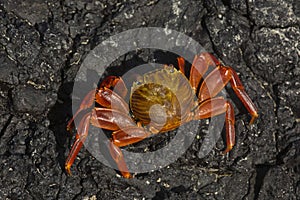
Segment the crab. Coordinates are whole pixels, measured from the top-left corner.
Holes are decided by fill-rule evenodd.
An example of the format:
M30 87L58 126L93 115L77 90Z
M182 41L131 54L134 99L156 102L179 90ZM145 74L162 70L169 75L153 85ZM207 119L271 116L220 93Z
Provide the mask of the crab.
M77 129L76 138L70 151L65 163L65 169L68 174L71 174L71 167L84 142L88 135L90 124L96 127L108 130L113 131L109 143L109 151L113 159L116 163L122 176L126 178L131 178L132 176L129 171L122 152L120 148L132 144L136 143L155 134L167 132L175 129L184 124L194 120L209 118L225 113L226 137L226 149L221 153L225 154L232 150L235 143L235 130L234 126L235 122L234 109L232 103L222 97L216 95L229 83L237 96L251 115L250 125L252 124L258 116L257 109L252 101L245 91L243 86L236 72L230 66L225 66L211 54L207 52L203 52L195 56L191 66L189 78L185 75L185 60L181 57L177 58L179 70L170 65L163 65L161 69L151 71L138 78L132 85L128 105L125 100L128 91L121 77L113 76L109 76L100 83L98 88L91 91L85 96L78 110L73 117L68 123L67 128L69 131L73 129L75 119L82 111L87 110L81 119ZM206 77L204 75L210 67L214 68ZM115 87L118 83L119 87Z

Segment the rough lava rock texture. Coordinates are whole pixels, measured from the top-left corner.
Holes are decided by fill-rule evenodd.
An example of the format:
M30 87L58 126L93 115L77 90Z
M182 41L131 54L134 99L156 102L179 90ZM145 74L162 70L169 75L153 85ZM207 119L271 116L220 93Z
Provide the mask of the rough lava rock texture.
M300 199L300 27L300 4L298 0L204 0L200 1L154 0L141 1L135 0L70 0L26 1L0 0L0 199L160 199L285 199L292 200ZM71 95L75 76L82 62L90 51L108 37L129 29L140 27L163 27L173 29L190 36L228 65L232 66L238 73L248 93L259 109L259 117L254 125L249 126L249 116L243 107L236 101L236 126L237 144L227 156L222 156L219 151L225 146L221 138L213 150L204 158L200 156L199 151L207 127L205 120L199 122L202 126L191 146L177 161L162 169L147 173L138 174L132 179L127 180L118 175L117 171L104 165L95 159L84 147L80 152L72 168L73 175L68 177L64 171L64 162L74 139L66 130L66 124L72 115ZM151 57L151 51L143 51L120 58L113 65L125 67L135 63L148 62ZM137 148L160 148L167 143L175 131L142 142ZM162 61L168 61L167 56L163 57Z

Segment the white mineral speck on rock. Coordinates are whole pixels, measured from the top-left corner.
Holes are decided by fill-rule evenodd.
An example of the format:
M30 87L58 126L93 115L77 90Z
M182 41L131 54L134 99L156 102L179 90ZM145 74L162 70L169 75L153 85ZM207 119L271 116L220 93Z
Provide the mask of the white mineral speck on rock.
M182 11L181 7L180 9L179 6L180 4L181 6L181 2L179 1L172 1L172 7L173 13L177 16L179 16Z
M118 174L116 174L116 177L120 178L122 177Z
M170 186L169 184L165 183L163 183L163 186L167 188L171 187Z

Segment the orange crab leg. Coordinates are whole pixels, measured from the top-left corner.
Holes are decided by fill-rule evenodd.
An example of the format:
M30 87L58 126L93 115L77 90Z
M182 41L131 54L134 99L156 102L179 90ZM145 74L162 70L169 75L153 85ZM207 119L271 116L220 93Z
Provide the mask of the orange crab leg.
M132 119L127 113L123 113L117 110L114 110L106 108L96 108L92 111L91 116L90 123L94 126L108 130L112 130L115 131L120 129L126 127L136 126L135 122Z
M145 128L133 126L131 127L127 127L114 132L113 131L112 138L110 144L110 152L112 157L115 161L117 165L119 170L124 178L131 178L131 174L127 171L129 171L126 164L123 154L120 148L118 147L126 146L140 141L150 136L152 134L144 129Z
M113 159L116 163L120 172L121 173L123 177L127 178L131 178L132 177L131 174L130 174L124 158L124 156L121 149L115 145L113 143L112 139L110 139L109 148L110 153Z
M75 141L67 158L65 164L65 169L68 174L72 174L71 173L70 169L75 159L79 152L82 147L83 143L85 140L88 134L88 130L90 125L89 119L90 121L90 113L89 113L85 115L81 121L77 132Z
M109 108L113 107L113 109L118 110L125 113L129 113L129 109L128 106L124 100L118 94L107 88L102 88L98 90L91 90L84 98L79 108L75 114L72 118L68 123L67 125L67 129L68 131L72 130L74 123L74 121L78 114L84 110L91 108L95 100L98 104L99 104L104 107Z
M190 71L190 75L189 80L191 85L195 92L196 92L201 79L202 79L203 76L208 69L209 66L215 67L219 62L218 60L213 57L212 56L210 53L205 52L198 55L196 55L193 61L192 66Z
M218 68L217 68L206 77L200 88L199 95L198 94L199 102L201 102L214 97L223 89L229 81L232 87L232 88L245 107L251 115L253 117L252 118L250 122L251 125L258 116L257 111L257 109L252 101L245 91L243 86L237 74L232 68L223 66L218 66Z
M201 119L208 118L219 115L223 113L226 113L225 117L226 133L226 148L223 152L224 154L228 152L232 149L235 144L235 130L234 125L235 121L234 110L232 104L228 101L226 100L222 97L216 97L218 98L209 99L201 104L200 104L198 108L195 112L194 118L197 120Z
M107 88L103 89L99 89L95 97L95 101L101 105L102 106L107 108L111 108L115 110L118 110L125 113L129 113L129 110L128 105L121 96L120 96L115 92Z
M68 122L67 127L67 131L71 131L74 125L74 121L78 114L82 111L86 109L91 107L93 105L94 101L95 94L96 90L91 90L84 98L81 103L79 108L75 114L73 116Z
M114 145L121 147L129 145L140 141L150 136L152 134L141 127L133 126L131 127L127 127L113 132L112 137Z
M109 130L117 130L121 129L119 128L136 126L136 125L132 119L127 115L119 111L106 108L96 108L90 113L88 113L84 116L80 122L76 136L75 142L74 143L69 154L65 164L65 168L68 174L70 174L70 169L85 140L88 135L88 132L90 124L91 124L97 127L102 128Z
M128 91L126 86L124 82L121 77L113 76L108 76L102 81L99 88L106 88L110 89L114 88L114 91L118 94L123 98L127 95ZM117 86L117 87L114 86L118 85Z
M180 71L184 76L185 74L185 61L183 57L179 57L177 58L178 64L178 66Z

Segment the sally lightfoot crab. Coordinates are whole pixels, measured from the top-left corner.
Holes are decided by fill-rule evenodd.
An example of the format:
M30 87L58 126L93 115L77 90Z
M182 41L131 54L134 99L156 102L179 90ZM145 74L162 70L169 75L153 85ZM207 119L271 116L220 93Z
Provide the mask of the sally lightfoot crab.
M235 143L235 131L234 127L235 119L233 106L230 102L222 97L217 97L217 95L224 87L229 82L232 88L252 117L250 123L251 125L258 116L257 109L245 91L243 86L236 72L230 67L224 66L212 55L208 53L202 53L194 57L188 80L185 75L185 60L181 57L178 58L178 62L179 70L170 65L165 65L160 69L149 72L140 77L131 87L129 105L124 100L128 90L120 77L112 76L107 77L99 86L96 90L90 91L83 100L77 112L69 122L67 126L68 131L72 129L74 120L78 114L85 110L89 110L81 119L78 127L75 141L65 163L65 169L70 175L70 169L88 134L90 124L100 128L113 131L110 139L109 148L110 153L118 168L123 177L127 178L131 177L126 164L125 159L120 148L140 141L152 135L173 130L179 127L179 126L192 120L198 120L215 116L220 114L225 113L226 136L226 148L223 153L229 152L233 147ZM213 71L203 78L209 67L214 67ZM93 106L95 101L99 106ZM115 87L118 82L119 87Z

